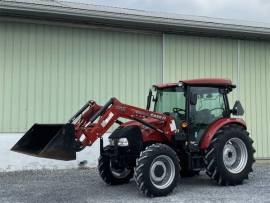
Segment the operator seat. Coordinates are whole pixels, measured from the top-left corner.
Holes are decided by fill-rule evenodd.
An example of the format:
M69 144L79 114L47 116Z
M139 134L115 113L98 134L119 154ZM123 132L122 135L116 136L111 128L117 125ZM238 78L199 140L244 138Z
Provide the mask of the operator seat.
M196 111L196 113L194 115L194 119L195 123L200 124L205 124L207 125L211 123L215 120L215 117L212 113L211 115L211 111L208 109L201 109L203 110Z
M193 115L193 119L192 119L196 127L195 128L195 132L193 133L196 133L195 137L198 143L200 141L205 131L209 125L211 123L215 120L215 116L213 115L209 109L201 109L203 110L195 111Z

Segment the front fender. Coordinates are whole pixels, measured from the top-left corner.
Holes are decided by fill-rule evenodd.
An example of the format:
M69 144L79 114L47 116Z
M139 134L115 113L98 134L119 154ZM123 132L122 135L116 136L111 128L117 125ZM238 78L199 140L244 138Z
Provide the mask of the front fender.
M141 130L138 126L134 125L135 126L131 126L121 127L115 130L109 137L109 138L114 139L127 138L129 143L129 146L128 146L131 151L135 153L140 151L142 148L142 135Z
M246 124L244 120L239 118L222 118L217 120L208 127L201 140L199 146L199 148L203 150L208 148L209 144L210 146L211 141L218 130L222 127L226 125L231 124L233 123L238 124L246 128Z

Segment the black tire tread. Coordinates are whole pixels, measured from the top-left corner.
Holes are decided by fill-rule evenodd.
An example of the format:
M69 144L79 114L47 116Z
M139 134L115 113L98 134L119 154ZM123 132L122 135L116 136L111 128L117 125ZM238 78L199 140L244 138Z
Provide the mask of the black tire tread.
M177 183L177 180L174 186L170 188L170 191L165 194L161 192L159 193L158 193L151 191L151 187L150 189L145 182L145 175L143 171L145 166L149 160L148 159L152 157L154 152L166 151L170 153L173 153L173 155L177 160L178 166L176 166L177 173L176 174L176 179L178 179L180 166L179 165L179 160L177 155L175 151L173 150L168 146L165 144L157 143L149 146L145 148L145 150L141 152L139 157L136 161L136 166L134 170L134 178L137 185L138 190L143 194L146 196L150 197L159 196L163 196L168 194L172 192L175 187Z
M132 169L130 173L130 174L124 178L117 178L112 175L109 165L110 163L110 161L108 157L105 157L101 155L98 160L98 171L100 176L105 183L109 185L119 185L123 184L128 183L133 176L134 173ZM110 147L112 146L106 146L104 149L104 151L110 150Z
M237 181L227 180L219 169L217 165L217 158L216 156L218 148L218 145L221 138L225 133L229 133L236 130L245 135L248 137L248 140L252 150L252 154L251 158L253 164L255 161L254 156L255 150L252 145L253 141L249 136L249 134L244 127L237 124L232 124L224 126L215 134L215 135L208 148L205 152L204 160L206 167L206 173L210 178L214 180L220 185L225 185L223 186L241 184L243 180ZM248 168L248 169L247 173L244 179L248 179L248 174L253 171L252 166Z

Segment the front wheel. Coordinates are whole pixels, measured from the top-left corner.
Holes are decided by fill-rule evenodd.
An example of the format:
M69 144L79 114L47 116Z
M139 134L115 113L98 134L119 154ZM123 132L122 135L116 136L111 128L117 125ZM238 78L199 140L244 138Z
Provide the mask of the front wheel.
M100 176L103 180L103 181L109 185L118 185L128 183L129 181L133 176L133 169L123 168L114 168L112 162L112 161L109 156L100 155L98 162L98 169ZM113 151L112 146L107 146L104 148L104 152L106 153L110 153Z
M137 184L138 189L144 194L149 197L158 196L164 196L170 193L176 187L179 175L179 161L177 156L174 150L167 145L158 143L159 144L154 144L148 147L142 152L137 160L134 177Z
M253 140L248 136L248 132L241 126L235 124L231 124L223 127L218 131L207 150L205 154L206 172L208 176L215 180L221 185L234 185L241 184L245 178L246 180L249 174L252 170L252 166L254 162L254 155L255 151L252 146Z

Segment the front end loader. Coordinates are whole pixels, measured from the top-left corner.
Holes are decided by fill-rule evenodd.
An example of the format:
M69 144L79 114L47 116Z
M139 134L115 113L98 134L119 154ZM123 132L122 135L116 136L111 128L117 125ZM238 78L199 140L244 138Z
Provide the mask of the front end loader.
M240 102L236 101L232 109L230 108L227 96L235 87L230 80L222 79L197 79L181 81L174 83L154 85L147 98L147 108L144 109L122 103L115 98L111 98L105 105L101 106L92 100L88 102L65 124L34 124L14 146L11 150L33 156L67 161L76 159L76 153L91 145L98 139L100 140L100 156L98 166L99 173L104 182L110 185L126 184L133 176L139 190L144 194L149 197L166 195L173 191L178 181L179 176L184 177L197 175L204 169L207 175L221 185L235 185L240 184L247 178L252 169L255 151L252 146L253 142L246 129L246 124L242 119L232 117L233 115L242 116L244 111ZM109 145L103 146L103 135L115 123L120 126L109 136ZM131 120L127 122L121 122L121 118Z

